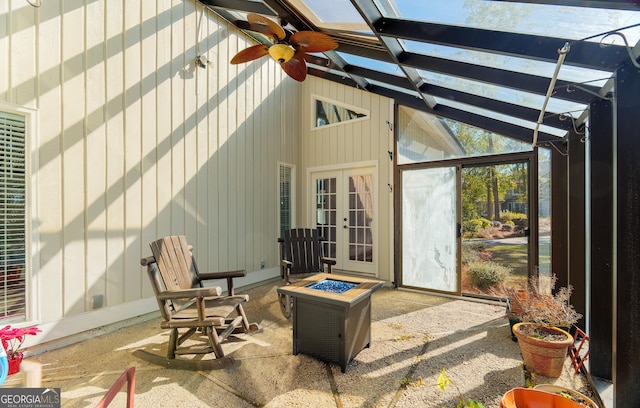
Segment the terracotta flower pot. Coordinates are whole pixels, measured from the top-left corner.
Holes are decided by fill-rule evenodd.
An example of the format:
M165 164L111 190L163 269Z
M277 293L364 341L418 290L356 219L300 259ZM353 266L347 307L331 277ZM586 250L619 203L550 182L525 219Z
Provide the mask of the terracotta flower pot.
M500 408L538 408L542 407L557 408L584 408L584 406L573 401L558 394L548 392L534 389L522 388L515 388L505 393L500 404Z
M567 355L568 349L573 343L573 337L567 332L561 329L528 322L522 322L514 325L513 330L517 338L526 368L531 371L543 376L550 377L558 377L561 375L565 359ZM536 336L526 335L534 328L541 333L547 335L552 335L556 338L550 340L543 338L545 336Z
M19 352L14 354L12 358L8 358L8 370L7 375L15 374L15 373L19 372L21 363L23 358L23 353Z

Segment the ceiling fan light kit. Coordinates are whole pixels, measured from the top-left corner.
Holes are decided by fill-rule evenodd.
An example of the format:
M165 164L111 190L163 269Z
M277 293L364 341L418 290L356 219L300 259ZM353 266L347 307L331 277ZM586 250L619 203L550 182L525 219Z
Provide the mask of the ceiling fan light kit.
M307 69L305 58L307 52L324 52L338 48L338 43L326 34L313 31L302 31L291 33L270 19L254 13L248 13L247 22L242 24L239 28L264 34L272 40L273 45L260 44L249 47L237 53L231 60L230 64L238 64L254 60L268 54L282 67L286 74L295 80L301 82L306 78Z
M270 56L276 61L280 63L285 63L289 61L293 57L295 53L295 49L289 45L283 44L273 44L268 50Z

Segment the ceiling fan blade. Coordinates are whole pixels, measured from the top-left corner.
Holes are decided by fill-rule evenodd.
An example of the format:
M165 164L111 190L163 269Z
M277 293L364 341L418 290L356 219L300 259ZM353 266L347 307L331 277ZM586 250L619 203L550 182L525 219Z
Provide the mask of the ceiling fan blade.
M253 13L250 13L246 16L249 23L249 30L257 32L268 35L274 38L274 41L280 40L284 39L286 35L284 29L274 21L261 15Z
M302 82L305 80L307 73L307 67L302 55L298 55L296 52L296 55L287 62L280 64L284 71L292 78L297 81Z
M319 32L309 31L300 31L293 34L290 39L290 43L295 47L301 47L304 52L322 52L332 50L338 48L338 43L333 39L327 35Z
M269 47L263 44L259 44L247 48L239 52L231 59L230 64L237 64L247 62L259 58L263 56L268 55L268 49Z

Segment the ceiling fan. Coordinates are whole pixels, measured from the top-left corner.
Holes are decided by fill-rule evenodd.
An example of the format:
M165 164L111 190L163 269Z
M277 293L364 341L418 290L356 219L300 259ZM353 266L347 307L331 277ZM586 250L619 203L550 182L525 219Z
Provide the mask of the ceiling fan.
M251 61L269 54L283 69L290 77L300 82L305 81L307 70L305 58L309 52L324 52L338 48L338 43L326 34L313 31L300 31L291 33L270 19L254 13L248 13L246 22L236 23L239 28L260 33L267 36L273 41L272 45L259 44L247 48L237 53L231 60L231 64L237 64Z

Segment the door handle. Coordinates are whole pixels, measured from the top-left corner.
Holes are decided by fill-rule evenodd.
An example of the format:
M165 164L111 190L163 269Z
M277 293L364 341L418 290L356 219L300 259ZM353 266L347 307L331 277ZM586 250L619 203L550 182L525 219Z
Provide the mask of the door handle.
M347 229L349 227L347 225L343 225L343 229Z

